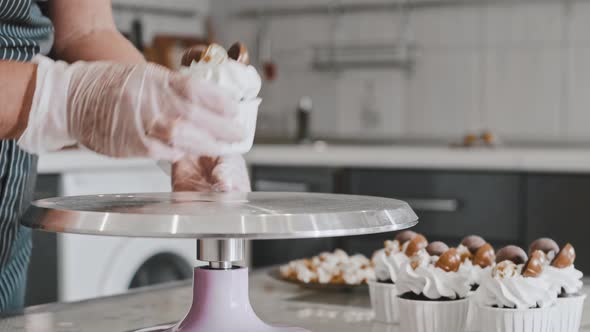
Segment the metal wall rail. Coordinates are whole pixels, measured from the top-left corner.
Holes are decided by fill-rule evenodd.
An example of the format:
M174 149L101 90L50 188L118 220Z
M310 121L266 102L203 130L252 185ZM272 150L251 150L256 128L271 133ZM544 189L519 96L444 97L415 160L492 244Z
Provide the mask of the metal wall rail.
M265 8L253 8L243 9L235 13L235 16L241 18L257 18L263 16L267 17L280 16L289 16L351 14L372 12L397 11L411 9L423 9L448 6L477 6L493 4L507 4L511 5L527 3L554 3L560 1L564 3L589 1L587 0L396 0L388 2L354 3L338 3L303 6L272 6Z

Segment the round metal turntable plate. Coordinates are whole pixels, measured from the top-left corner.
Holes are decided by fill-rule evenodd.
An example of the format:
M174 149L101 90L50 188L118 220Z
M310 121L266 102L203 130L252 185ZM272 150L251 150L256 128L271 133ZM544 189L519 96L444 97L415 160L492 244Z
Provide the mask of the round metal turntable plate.
M30 227L55 232L118 236L182 238L234 238L257 239L295 238L355 235L392 231L407 228L416 224L418 218L407 203L393 199L363 196L325 194L261 192L247 193L202 193L182 192L178 193L146 193L78 196L45 199L34 202L23 224Z

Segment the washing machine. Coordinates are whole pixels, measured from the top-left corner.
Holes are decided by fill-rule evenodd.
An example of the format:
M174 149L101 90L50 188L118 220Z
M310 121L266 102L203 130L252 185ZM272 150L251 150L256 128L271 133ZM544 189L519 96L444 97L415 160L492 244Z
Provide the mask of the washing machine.
M193 268L197 263L195 259L195 240L140 239L136 238L104 237L95 237L67 234L60 234L57 238L57 260L58 300L63 301L74 301L127 292L131 289L161 283L191 278ZM154 163L137 164L132 167L126 166L118 167L114 161L108 168L103 168L69 171L59 176L59 192L62 196L106 193L163 192L170 191L170 179Z

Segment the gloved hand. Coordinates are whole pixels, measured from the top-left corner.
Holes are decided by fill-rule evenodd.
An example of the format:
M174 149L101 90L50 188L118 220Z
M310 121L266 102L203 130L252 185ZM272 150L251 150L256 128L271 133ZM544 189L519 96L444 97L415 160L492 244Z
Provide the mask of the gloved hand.
M76 142L93 151L113 157L149 157L155 159L175 161L186 155L216 155L223 146L227 154L227 145L237 144L250 136L235 119L239 104L231 98L220 88L189 73L172 72L155 64L124 65L107 62L79 62L69 65L63 62L55 62L43 56L37 56L32 60L38 65L35 91L27 127L19 140L19 145L28 152L39 153L56 150Z
M229 93L232 99L238 103L238 112L237 116L248 132L255 132L256 116L260 100L257 96L261 87L261 79L254 67L247 65L247 55L241 54L245 48L240 47L240 51L236 58L228 59L228 53L220 45L210 45L195 58L189 53L185 64L191 67L185 67L180 71L189 72L217 85ZM238 191L247 192L251 190L245 161L241 155L226 151L219 151L215 154L186 156L174 164L171 171L173 191L195 191L208 192L215 191L219 192ZM239 153L246 153L251 147L253 136L250 141L242 145L243 149Z
M186 157L173 164L172 169L172 183L173 191L223 192L247 192L251 191L247 167L244 158L240 155L230 155L232 156L211 157L207 156L195 157Z

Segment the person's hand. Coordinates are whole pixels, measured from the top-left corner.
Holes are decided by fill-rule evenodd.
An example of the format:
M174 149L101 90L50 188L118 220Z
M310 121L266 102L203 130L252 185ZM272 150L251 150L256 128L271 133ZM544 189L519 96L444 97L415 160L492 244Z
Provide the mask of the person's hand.
M239 104L213 84L186 74L173 72L154 64L126 65L107 62L78 62L71 65L38 56L33 61L38 64L36 86L28 125L19 141L20 146L29 152L36 153L56 150L76 142L93 151L113 157L149 157L155 159L175 161L186 155L214 155L229 143L238 143L249 136L234 118Z
M186 157L174 163L172 167L172 183L173 191L226 192L247 192L251 191L247 167L244 158L240 155L230 155L232 156L212 157L207 156L195 157Z

